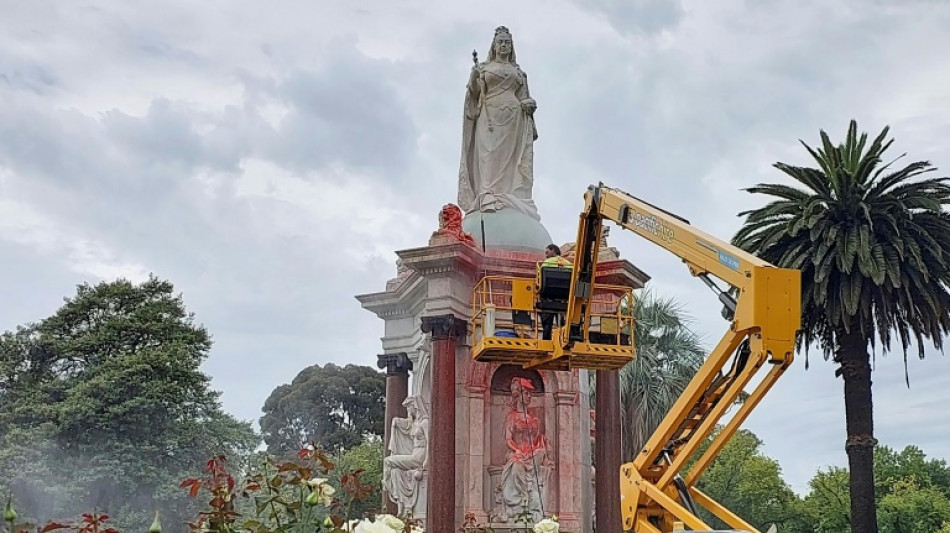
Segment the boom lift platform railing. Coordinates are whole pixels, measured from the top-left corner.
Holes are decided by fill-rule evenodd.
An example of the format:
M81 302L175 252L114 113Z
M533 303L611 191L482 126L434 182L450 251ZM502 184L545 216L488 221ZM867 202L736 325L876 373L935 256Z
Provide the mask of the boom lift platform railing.
M473 293L473 359L511 363L530 368L565 370L576 368L619 369L634 358L631 317L618 306L605 310L604 304L625 290L629 311L634 303L628 289L595 283L599 244L604 220L612 221L682 258L692 276L699 278L715 292L723 307L722 315L729 323L728 329L636 458L620 467L622 528L640 533L668 533L681 524L693 531L711 530L697 514L699 505L738 531L758 532L755 528L695 487L699 478L793 360L795 337L801 322L800 270L779 268L691 226L688 221L621 191L601 185L589 187L579 222L574 267L566 272L539 268L536 279L484 277ZM562 326L554 327L550 339L539 337L538 318L543 313L563 314ZM738 407L687 473L683 470L732 407ZM737 402L761 369L766 371L742 403Z
M538 263L536 278L501 276L485 276L474 286L472 302L473 353L477 361L516 364L531 368L535 360L543 357L555 350L555 340L543 338L542 322L546 313L553 322L564 316L570 287L571 269L560 267L545 267ZM561 358L539 368L553 370L568 370L575 368L615 369L623 366L633 358L631 309L633 296L630 287L616 285L598 284L592 299L592 310L583 332L585 342L576 344L570 358Z

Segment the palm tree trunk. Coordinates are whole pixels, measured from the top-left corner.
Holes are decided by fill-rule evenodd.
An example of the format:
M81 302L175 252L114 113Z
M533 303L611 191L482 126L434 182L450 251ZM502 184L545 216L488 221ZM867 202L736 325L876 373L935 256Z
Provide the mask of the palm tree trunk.
M878 533L876 515L874 485L873 455L876 442L873 436L873 413L871 383L871 369L866 339L854 325L851 332L839 335L839 343L837 359L841 366L836 373L843 375L847 432L846 451L848 456L850 476L851 528L852 533Z

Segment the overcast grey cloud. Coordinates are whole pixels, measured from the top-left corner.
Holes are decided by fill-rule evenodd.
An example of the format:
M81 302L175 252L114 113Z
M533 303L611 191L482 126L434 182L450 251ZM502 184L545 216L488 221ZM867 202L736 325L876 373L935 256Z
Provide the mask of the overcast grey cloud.
M587 184L604 180L684 216L711 233L727 238L740 226L736 213L761 201L739 189L780 178L772 162L808 163L798 138L815 144L819 127L840 138L852 117L872 133L890 123L897 139L893 152L930 160L950 174L950 58L950 6L943 2L897 2L751 0L484 2L473 4L409 2L287 2L269 6L247 1L124 3L99 0L81 5L51 1L7 4L0 24L0 329L48 316L79 282L156 274L174 282L197 317L214 335L215 347L206 367L228 410L243 419L256 419L268 393L314 362L374 364L383 324L360 307L352 295L381 290L394 270L395 250L424 245L442 205L455 199L464 86L474 49L484 59L495 26L508 25L538 108L535 197L544 223L558 242L569 241ZM832 365L813 352L807 373L802 356L748 422L799 492L818 467L845 463L843 401ZM928 454L950 458L947 379L950 360L934 352L910 364L912 389L904 387L902 355L877 356L874 378L878 437L889 445L920 444ZM610 243L651 276L658 291L683 301L710 346L724 330L714 297L670 255L615 229Z

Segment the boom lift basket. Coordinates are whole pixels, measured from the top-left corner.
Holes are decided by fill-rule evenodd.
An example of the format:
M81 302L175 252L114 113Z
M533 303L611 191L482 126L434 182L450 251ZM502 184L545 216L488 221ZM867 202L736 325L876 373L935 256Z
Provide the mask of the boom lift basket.
M632 292L629 287L601 284L595 285L593 311L585 328L583 342L573 342L567 349L561 345L560 321L567 308L571 278L571 269L556 267L539 267L537 278L494 276L484 276L473 289L471 329L472 356L476 361L514 364L539 369L561 370L580 369L619 369L634 358L633 340ZM545 339L542 325L545 319L553 321L551 339ZM559 357L552 359L548 356L558 352Z

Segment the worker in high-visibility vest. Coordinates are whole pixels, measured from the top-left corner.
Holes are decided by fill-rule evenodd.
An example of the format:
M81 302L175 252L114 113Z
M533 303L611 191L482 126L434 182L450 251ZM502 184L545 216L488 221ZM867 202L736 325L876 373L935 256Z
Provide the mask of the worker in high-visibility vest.
M631 326L633 322L633 307L631 304L632 293L627 293L621 298L619 306L620 317L624 324L621 330L621 337L620 341L621 345L629 345L630 341Z
M544 251L545 259L540 266L545 267L557 267L572 268L571 262L561 256L561 250L556 244L549 244Z
M561 256L561 250L556 244L549 244L544 251L545 257L544 261L541 263L540 268L557 267L570 269L572 266L571 262ZM554 321L556 314L548 312L542 312L540 315L542 327L542 339L549 340L551 337Z

